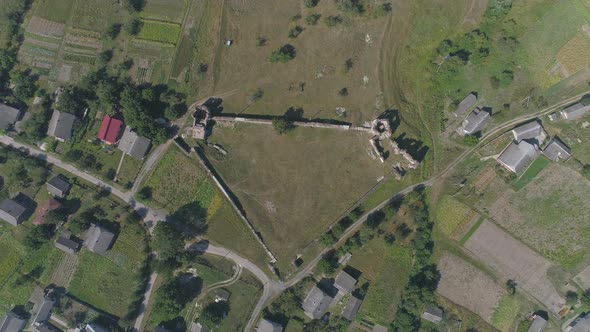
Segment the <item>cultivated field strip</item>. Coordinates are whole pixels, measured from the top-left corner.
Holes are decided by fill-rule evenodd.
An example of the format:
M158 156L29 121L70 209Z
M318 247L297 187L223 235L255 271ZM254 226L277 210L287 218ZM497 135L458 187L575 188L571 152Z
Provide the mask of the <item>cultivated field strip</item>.
M67 289L72 279L77 267L78 263L78 256L64 253L63 252L63 256L51 279L51 283L63 287Z

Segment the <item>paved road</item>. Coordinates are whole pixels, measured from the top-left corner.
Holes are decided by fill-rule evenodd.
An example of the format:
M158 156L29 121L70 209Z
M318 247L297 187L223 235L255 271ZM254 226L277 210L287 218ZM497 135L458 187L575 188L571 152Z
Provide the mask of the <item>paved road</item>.
M157 272L155 272L151 274L147 289L145 294L144 295L144 299L139 309L139 313L136 319L134 326L134 332L141 331L141 328L145 314L145 311L149 302L157 276Z

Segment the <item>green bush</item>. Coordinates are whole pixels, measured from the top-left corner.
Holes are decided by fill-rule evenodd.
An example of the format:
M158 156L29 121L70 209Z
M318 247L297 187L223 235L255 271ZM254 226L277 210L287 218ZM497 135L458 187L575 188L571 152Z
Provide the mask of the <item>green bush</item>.
M342 22L342 18L341 17L336 15L336 16L331 15L331 16L326 17L324 21L325 21L326 26L331 27L333 27Z
M294 129L293 123L283 118L275 118L277 119L273 119L272 124L274 129L280 134L284 134Z
M304 30L304 28L300 26L296 26L290 30L288 35L290 39L291 38L297 38Z
M352 12L358 14L364 13L365 9L363 3L359 0L335 0L336 4L338 8L339 9L346 12Z
M270 62L274 63L278 62L285 63L295 58L296 54L296 50L293 46L289 44L285 44L280 48L272 52L270 58Z
M321 18L321 14L315 13L307 16L305 20L308 25L316 25L320 18Z
M314 7L318 4L319 0L304 0L304 3L305 7L309 8L313 8Z

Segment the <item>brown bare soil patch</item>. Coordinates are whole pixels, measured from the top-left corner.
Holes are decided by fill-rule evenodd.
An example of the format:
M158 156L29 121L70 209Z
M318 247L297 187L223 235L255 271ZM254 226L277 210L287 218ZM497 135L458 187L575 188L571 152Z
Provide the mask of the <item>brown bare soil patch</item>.
M30 21L26 29L27 32L39 35L53 37L62 37L64 34L65 24L55 22L48 20L42 18L37 16L33 16Z
M493 313L500 299L506 292L502 287L495 283L493 279L470 264L460 258L445 252L438 264L438 268L441 274L441 278L436 292L455 303L468 309L480 316L487 322L491 323Z
M547 272L552 265L551 263L489 221L486 220L464 245L472 254L499 274L505 280L511 279L516 281L519 286L545 305L554 313L559 313L565 303L564 299L559 295L547 276Z

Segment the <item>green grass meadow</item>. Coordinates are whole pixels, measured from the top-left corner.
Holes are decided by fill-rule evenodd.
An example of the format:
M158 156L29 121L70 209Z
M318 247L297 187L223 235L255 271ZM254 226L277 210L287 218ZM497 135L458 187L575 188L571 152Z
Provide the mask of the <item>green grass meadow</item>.
M515 181L512 187L515 191L519 191L523 188L539 174L550 162L547 158L541 156L536 159L526 170L517 181Z
M156 21L148 20L144 20L140 31L137 38L145 40L153 41L162 43L175 45L177 44L180 32L180 25L176 24Z

